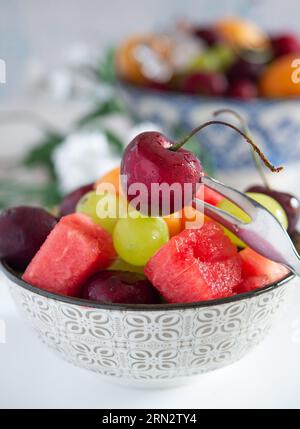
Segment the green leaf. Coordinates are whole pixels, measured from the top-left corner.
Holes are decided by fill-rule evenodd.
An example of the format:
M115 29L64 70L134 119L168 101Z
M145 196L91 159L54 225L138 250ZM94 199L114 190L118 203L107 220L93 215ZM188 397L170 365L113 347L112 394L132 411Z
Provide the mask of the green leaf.
M106 83L111 84L115 83L116 79L115 64L115 49L113 48L109 48L106 53L104 57L100 63L98 73L101 80L102 81Z
M116 134L115 134L111 131L107 129L103 130L103 131L112 147L115 152L116 153L120 155L122 154L124 148L122 142Z
M125 113L125 108L119 100L113 97L107 100L106 100L100 104L96 105L92 110L78 120L76 125L80 127L86 125L91 122L97 119L111 114L118 113Z
M23 161L23 165L32 168L38 167L42 167L46 168L53 178L55 176L52 159L52 154L56 147L61 144L61 143L65 137L63 135L51 132L47 132L43 139L39 143L39 144L32 149L25 157Z
M4 181L0 181L0 210L9 207L9 206L36 204L46 207L50 207L58 204L61 200L62 196L59 190L58 185L56 181L51 181L45 184L40 185L32 184L26 184L18 182Z

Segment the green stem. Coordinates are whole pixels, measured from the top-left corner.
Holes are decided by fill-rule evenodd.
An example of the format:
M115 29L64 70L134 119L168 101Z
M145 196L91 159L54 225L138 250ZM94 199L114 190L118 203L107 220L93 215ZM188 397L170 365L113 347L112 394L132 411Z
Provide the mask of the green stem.
M264 172L260 161L258 158L258 157L254 151L252 151L252 157L256 166L258 173L266 189L271 190L272 190L267 178Z
M222 114L230 114L237 118L241 125L245 134L251 139L253 140L253 137L248 127L247 123L243 117L235 111L231 109L225 109L220 109L214 112L212 115L216 117ZM260 160L254 150L252 150L251 153L254 162L259 175L265 187L269 190L271 190L271 187L263 170Z
M275 167L252 140L248 135L235 126L229 123L223 121L217 120L212 120L204 123L197 127L189 134L180 141L172 146L169 150L176 151L186 144L192 137L203 129L209 126L214 125L222 125L230 128L234 130L242 136L246 141L260 157L266 166L273 172L280 172L283 168L282 166L278 167Z
M222 109L220 109L214 112L213 111L213 116L218 116L222 114L226 114L227 113L232 115L236 117L241 124L244 130L250 131L248 129L248 128L247 124L245 120L239 113L232 109L226 108Z

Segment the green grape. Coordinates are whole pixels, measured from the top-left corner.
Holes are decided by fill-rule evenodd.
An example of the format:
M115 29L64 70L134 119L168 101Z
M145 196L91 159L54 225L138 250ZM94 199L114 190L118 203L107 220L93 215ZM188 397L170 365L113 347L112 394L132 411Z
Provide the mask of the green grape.
M263 206L273 214L286 230L288 226L288 220L285 212L281 205L274 199L264 194L258 193L249 193L251 192L245 194L252 198ZM245 222L250 222L250 217L243 211L238 207L231 202L225 199L224 199L219 202L217 206L227 212L233 215L241 220ZM246 244L224 227L225 234L230 238L233 243L242 248L246 247Z
M211 47L211 52L212 56L213 54L218 58L219 62L219 71L224 71L226 70L232 65L236 58L236 56L232 48L227 45L222 44L218 44Z
M264 194L258 193L250 193L251 192L247 193L247 195L255 200L271 212L276 219L280 222L282 226L286 229L288 228L288 219L285 211L278 201L277 201L271 197Z
M120 219L116 225L113 234L113 241L115 249L122 259L130 264L140 266L144 266L148 261L159 249L159 248L169 240L168 228L166 222L161 218L140 217L136 218L127 217L126 219Z
M219 62L215 55L210 53L209 51L205 51L205 52L200 54L196 57L193 60L189 67L189 71L194 72L214 72L219 71Z
M109 270L120 271L135 272L140 273L144 273L144 267L142 266L138 266L132 265L128 263L120 258L117 258L113 263L108 269Z
M227 46L223 45L215 45L197 56L193 60L190 65L189 70L192 72L222 72L226 70L231 65L234 60L234 54L231 48Z
M114 194L106 192L102 194L98 195L96 191L90 191L80 199L76 207L76 212L85 214L91 218L93 222L101 226L109 232L112 233L115 226L119 218L120 217L124 217L126 213L126 205L125 201Z

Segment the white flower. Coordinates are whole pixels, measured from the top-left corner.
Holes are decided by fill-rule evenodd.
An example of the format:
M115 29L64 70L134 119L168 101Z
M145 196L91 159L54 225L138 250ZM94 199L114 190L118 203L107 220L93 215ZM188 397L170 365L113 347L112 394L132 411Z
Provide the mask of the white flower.
M49 76L47 83L47 88L53 99L58 100L64 100L68 99L71 95L73 90L73 77L71 72L64 68L54 70Z
M68 136L62 144L54 151L53 156L54 167L59 180L60 188L63 193L67 193L81 186L94 181L111 169L117 166L120 162L120 157L114 154L106 137L102 132L78 132Z
M202 53L205 49L205 45L198 40L192 37L185 34L180 33L173 36L173 48L171 52L171 62L173 66L177 73L184 72L191 64L194 59Z
M67 65L73 68L79 68L87 66L93 66L97 65L99 54L98 50L84 43L78 42L71 46L64 54L65 61Z
M162 129L157 124L150 122L143 122L139 124L138 124L129 130L127 135L126 144L130 143L138 134L149 131L155 131L162 132Z

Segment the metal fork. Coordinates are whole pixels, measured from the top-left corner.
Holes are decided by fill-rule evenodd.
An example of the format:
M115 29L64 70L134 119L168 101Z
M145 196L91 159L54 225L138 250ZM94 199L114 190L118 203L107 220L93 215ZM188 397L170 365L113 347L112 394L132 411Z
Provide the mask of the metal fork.
M204 208L207 215L221 224L233 233L254 250L267 258L284 265L294 273L300 276L300 258L288 234L278 221L266 208L246 195L207 176L204 176L201 182L209 188L219 193L243 210L252 219L248 224L221 209L195 198L192 205L200 211Z

